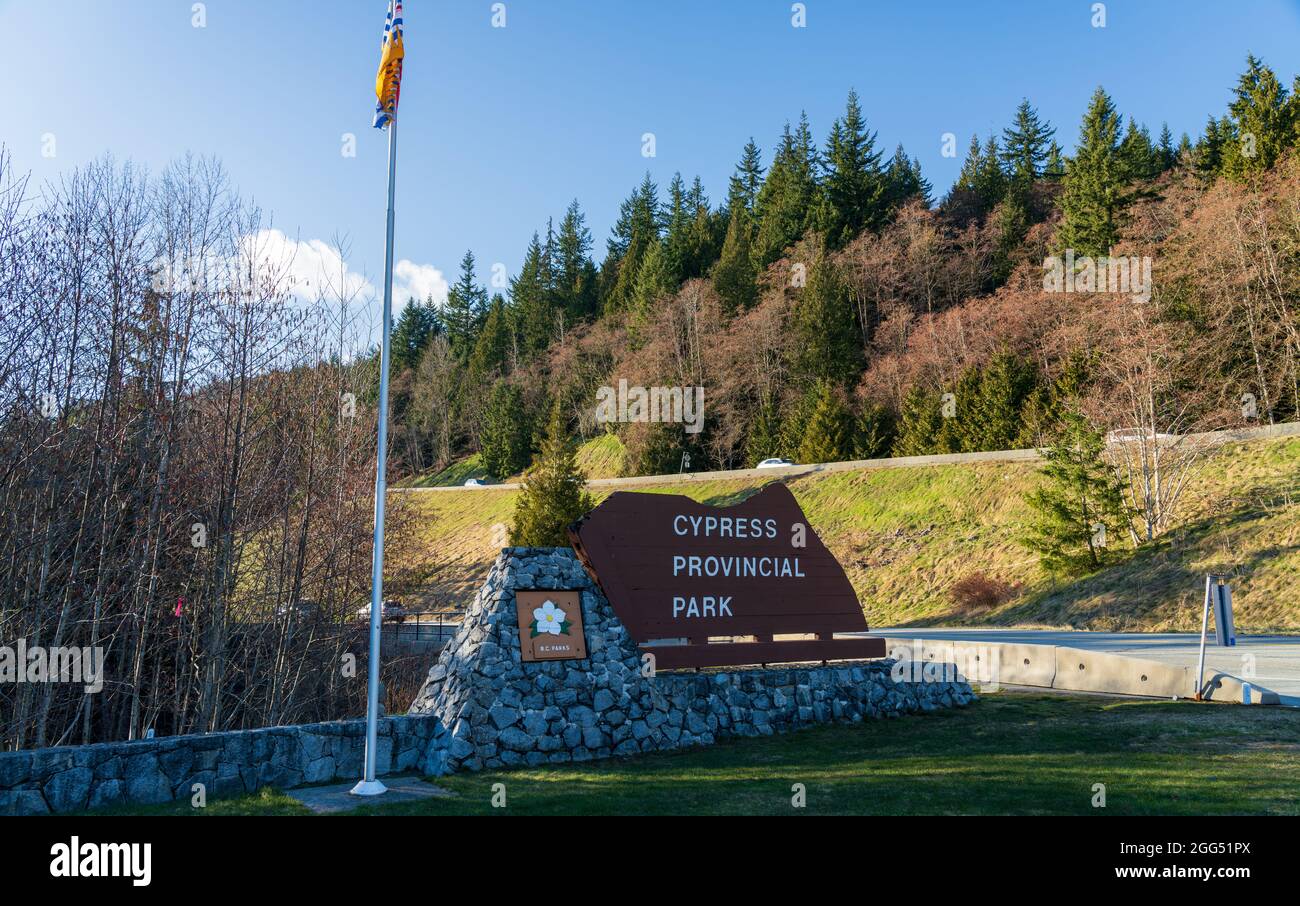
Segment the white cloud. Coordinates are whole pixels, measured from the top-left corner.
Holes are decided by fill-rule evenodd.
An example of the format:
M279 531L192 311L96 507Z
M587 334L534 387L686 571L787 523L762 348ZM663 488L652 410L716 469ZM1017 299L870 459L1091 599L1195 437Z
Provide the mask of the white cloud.
M265 229L247 237L246 254L252 254L268 272L281 274L285 286L299 300L306 303L316 301L322 294L335 299L341 294L360 304L378 303L381 296L379 289L363 274L352 269L333 246L322 240L296 240L276 229ZM394 265L393 307L396 316L412 296L422 301L431 296L440 307L446 301L449 285L441 270L431 264L419 264L403 258Z
M432 265L420 265L405 259L395 263L394 270L393 304L395 311L400 311L411 297L421 302L426 301L430 296L440 308L447 300L449 285L443 273Z
M320 239L302 241L291 238L278 229L264 229L247 237L244 254L254 256L260 273L279 276L283 286L301 302L312 302L323 296L334 298L341 296L363 303L374 297L374 287L363 275L351 269L335 248Z

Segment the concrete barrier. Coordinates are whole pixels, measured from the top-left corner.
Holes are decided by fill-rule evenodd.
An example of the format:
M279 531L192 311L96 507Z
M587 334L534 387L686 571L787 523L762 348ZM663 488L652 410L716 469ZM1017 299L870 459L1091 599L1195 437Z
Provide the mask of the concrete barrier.
M1193 668L1108 653L1063 647L1056 647L1056 674L1052 688L1074 691L1082 691L1169 698L1192 698L1195 694L1195 679Z
M1162 698L1194 699L1196 695L1196 668L1063 646L893 638L888 641L887 656L903 661L957 665L961 677L974 685L999 684L1073 691ZM1275 692L1224 673L1207 669L1204 698L1211 701L1258 705L1277 705L1282 702Z

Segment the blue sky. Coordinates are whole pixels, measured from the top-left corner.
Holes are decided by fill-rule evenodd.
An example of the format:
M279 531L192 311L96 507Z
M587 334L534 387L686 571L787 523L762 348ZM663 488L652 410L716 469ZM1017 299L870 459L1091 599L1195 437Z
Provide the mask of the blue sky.
M441 289L437 271L452 280L465 248L475 250L485 282L497 261L513 274L530 236L577 196L587 214L599 259L619 202L648 169L664 188L675 170L701 175L715 203L748 136L758 140L766 161L783 124L806 108L820 142L853 85L887 154L901 141L941 194L953 181L971 133L1002 129L1022 97L1029 97L1069 147L1091 91L1102 83L1120 106L1158 133L1161 122L1196 136L1208 113L1222 114L1248 51L1267 60L1288 85L1299 67L1300 0L1110 0L1104 29L1091 26L1093 0L910 0L806 0L807 28L793 28L790 0L505 0L506 28L492 27L493 0L406 0L407 64L401 112L397 257L406 261L402 286ZM385 139L372 127L373 81L386 0L207 0L205 28L193 27L193 0L0 0L0 141L39 183L107 152L157 168L186 151L220 156L238 186L275 216L275 227L306 242L344 235L351 241L350 266L378 284L383 254ZM942 135L957 135L959 159L941 157ZM341 154L344 132L356 134L357 157ZM642 156L642 135L655 133L656 157ZM55 135L57 156L41 157L43 137Z

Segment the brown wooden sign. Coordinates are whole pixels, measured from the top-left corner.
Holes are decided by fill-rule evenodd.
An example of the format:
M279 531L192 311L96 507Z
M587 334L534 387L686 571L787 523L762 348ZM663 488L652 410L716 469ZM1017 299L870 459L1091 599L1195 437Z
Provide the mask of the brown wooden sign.
M577 591L516 591L516 598L522 658L524 662L548 660L582 659L587 657L581 610L581 593Z
M655 655L657 668L670 668L884 657L885 640L872 638L835 639L833 634L868 630L859 601L840 564L812 529L789 488L774 482L738 505L715 508L678 495L616 492L568 531L576 552L634 638ZM758 641L723 643L717 637L753 636ZM812 640L774 640L775 635L814 635ZM682 643L647 645L662 640L686 640Z

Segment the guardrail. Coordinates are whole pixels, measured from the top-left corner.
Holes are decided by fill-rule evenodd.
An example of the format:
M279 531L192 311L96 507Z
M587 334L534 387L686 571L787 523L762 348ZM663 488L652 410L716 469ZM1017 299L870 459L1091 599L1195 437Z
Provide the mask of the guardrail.
M1038 449L1013 450L930 455L846 461L770 468L703 472L589 480L586 485L591 488L627 488L650 485L688 484L705 482L754 479L793 478L825 473L995 462L1037 462L1042 458ZM1223 443L1280 437L1300 436L1300 421L1256 428L1234 429L1185 435L1175 438ZM392 493L437 492L466 492L479 493L497 490L519 490L523 485L516 482L474 487L453 486L390 488Z

